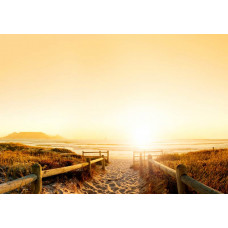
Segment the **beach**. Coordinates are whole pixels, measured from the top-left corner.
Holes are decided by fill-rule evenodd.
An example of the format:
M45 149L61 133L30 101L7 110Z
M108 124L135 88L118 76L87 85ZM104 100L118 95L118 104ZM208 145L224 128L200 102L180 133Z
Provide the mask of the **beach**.
M105 166L106 170L104 171L99 164L93 167L93 173L91 178L87 175L88 173L84 172L88 177L79 179L75 178L75 172L71 177L71 171L68 177L63 175L60 177L55 175L53 178L43 179L43 183L42 194L140 194L148 192L147 185L143 179L140 176L138 171L131 168L133 164L133 151L131 147L116 144L116 145L99 144L93 145L82 145L74 143L54 142L35 142L29 141L24 144L36 146L41 146L34 150L43 152L43 156L46 156L44 152L49 151L54 152L56 156L47 159L40 156L32 158L35 159L39 158L42 164L50 166L49 169L56 168L55 161L59 155L54 151L63 151L67 149L73 149L72 152L78 154L79 158L83 151L99 153L98 150L106 156L105 149L109 150L110 162ZM197 146L206 147L216 146L216 148L221 146L227 143L227 140L217 140L219 141L212 140L205 142L205 140L201 140L201 145L198 140ZM22 159L21 153L18 155L24 163L27 158L31 159L31 156L33 156L32 149L26 149L26 146L21 145L21 151L24 152L28 150L30 157L26 156ZM62 163L62 166L68 166L73 164L69 157L62 157L57 161ZM7 153L11 158L13 154L16 160L18 157L14 154L22 152L16 152L11 148L14 152ZM152 154L154 159L163 152L155 153L155 150ZM179 140L179 145L187 150L189 144L180 144ZM171 156L171 145L170 150L166 151L163 155ZM208 176L205 181L210 180L209 176L213 179L217 174L213 174ZM25 187L21 193L29 193L28 189ZM204 161L204 157L199 158L200 164ZM177 156L186 154L186 152L179 152ZM20 151L20 144L14 146ZM141 151L149 151L152 146ZM208 185L215 188L218 186L211 186L211 183L205 183ZM193 141L191 146L195 145L197 141ZM4 180L4 176L3 174L1 181L3 184ZM214 183L221 183L217 181L211 181ZM74 161L80 163L85 160L80 161ZM177 164L171 168L175 169ZM4 158L8 158L6 153ZM177 147L177 141L174 146ZM220 173L222 174L226 171L222 171ZM26 150L22 150L25 146ZM57 147L57 149L53 149L53 147ZM25 167L23 170L27 172ZM66 163L70 161L70 164ZM202 168L198 169L202 171ZM80 175L80 169L78 174ZM205 163L203 167L205 168ZM29 173L24 173L25 175ZM202 175L198 177L201 178Z
M146 191L145 187L146 183L139 175L138 171L131 168L132 163L132 159L118 158L113 158L107 166L105 171L101 170L99 166L97 166L98 169L91 179L87 180L82 183L82 182L77 181L77 179L70 180L64 183L62 182L57 182L45 184L44 181L43 188L43 194L48 194L52 193L61 194L142 194Z
M113 158L108 166L106 166L106 172L101 172L95 176L92 180L84 182L80 191L80 193L85 194L139 194L145 192L145 184L143 180L139 177L139 172L129 167L132 165L132 161L129 159Z

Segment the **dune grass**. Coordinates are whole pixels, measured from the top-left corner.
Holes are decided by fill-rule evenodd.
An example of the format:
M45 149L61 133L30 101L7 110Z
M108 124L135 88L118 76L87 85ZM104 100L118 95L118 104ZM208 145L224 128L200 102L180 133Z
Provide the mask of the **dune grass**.
M31 173L33 164L38 163L42 166L42 170L46 170L68 166L84 162L81 155L77 155L73 152L67 149L57 148L48 148L28 146L22 144L16 143L0 143L0 184L11 180L25 176ZM58 177L51 177L43 179L43 183L50 183L57 182L59 183L66 182L73 179L77 179L78 181L82 181L88 178L88 174L86 172L74 171L69 173L58 175ZM69 154L74 154L74 156L68 155Z
M228 193L228 149L222 149L214 151L210 150L191 152L184 154L165 154L157 157L155 160L171 168L176 169L177 164L184 164L187 168L188 175L197 180L205 184L206 185L211 187L224 193ZM163 182L163 187L161 188L159 193L178 193L175 184L175 180L174 180L166 175L161 171L157 169L153 169L154 181L155 183L150 187L150 191L155 191L156 185ZM169 184L167 181L169 178Z

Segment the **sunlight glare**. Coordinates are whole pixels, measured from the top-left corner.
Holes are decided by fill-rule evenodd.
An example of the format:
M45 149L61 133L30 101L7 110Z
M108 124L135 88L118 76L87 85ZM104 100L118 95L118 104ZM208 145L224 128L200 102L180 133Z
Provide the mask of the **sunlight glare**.
M144 126L140 126L134 129L133 136L133 144L136 146L147 146L154 141L154 133L153 133L152 129L145 125Z

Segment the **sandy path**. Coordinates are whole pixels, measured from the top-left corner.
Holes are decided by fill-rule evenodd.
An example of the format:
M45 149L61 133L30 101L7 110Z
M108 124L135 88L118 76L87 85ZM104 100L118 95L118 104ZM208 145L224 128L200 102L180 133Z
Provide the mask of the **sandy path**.
M96 175L89 181L85 181L82 186L80 190L80 193L85 194L135 194L144 193L144 185L145 185L143 181L139 176L139 172L134 170L130 168L132 161L127 159L111 159L111 163L107 166L106 167L106 171L100 173Z

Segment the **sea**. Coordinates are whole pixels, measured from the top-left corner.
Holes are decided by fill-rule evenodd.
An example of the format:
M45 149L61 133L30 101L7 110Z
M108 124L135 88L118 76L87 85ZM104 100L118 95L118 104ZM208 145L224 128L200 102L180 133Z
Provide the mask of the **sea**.
M171 153L183 153L192 152L200 150L204 150L219 149L228 148L228 139L191 139L183 140L185 139L174 140L158 141L146 146L135 146L128 144L123 144L91 143L80 143L76 141L58 141L36 140L8 140L0 141L0 143L7 142L16 142L21 143L32 146L62 148L68 149L73 151L78 154L82 154L83 151L88 152L101 151L105 151L109 150L110 157L132 158L133 152L136 151L144 151L149 152L154 155L164 154Z

